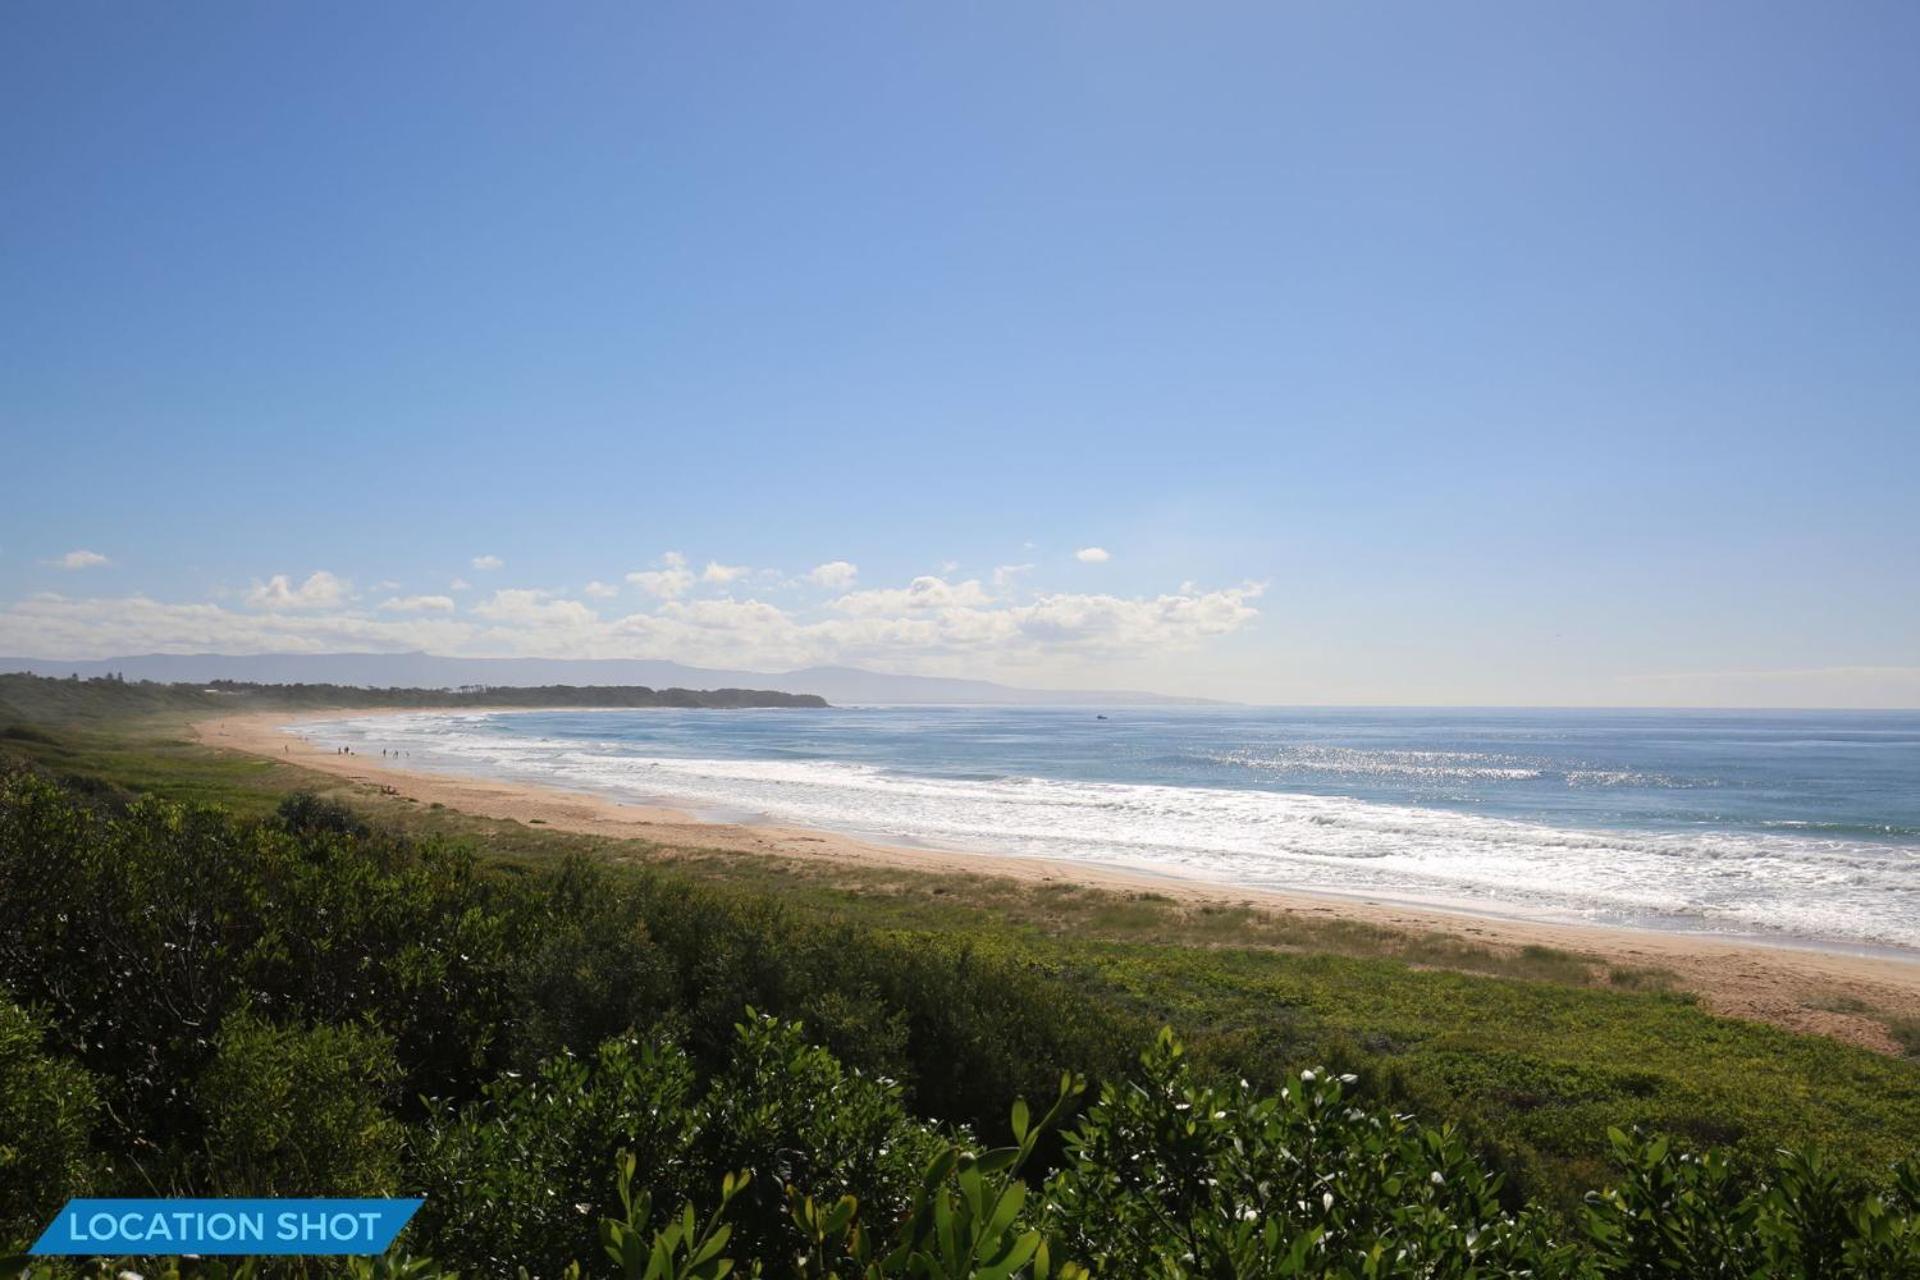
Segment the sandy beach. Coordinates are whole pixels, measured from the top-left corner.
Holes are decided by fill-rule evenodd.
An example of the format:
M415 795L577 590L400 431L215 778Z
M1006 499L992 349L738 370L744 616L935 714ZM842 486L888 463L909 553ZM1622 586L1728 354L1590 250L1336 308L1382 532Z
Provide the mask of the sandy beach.
M393 713L345 708L332 711L248 713L207 720L193 726L199 741L209 746L276 759L470 814L601 836L647 840L664 846L1005 878L1020 882L1067 882L1120 892L1152 891L1190 904L1221 903L1292 914L1353 919L1412 932L1440 932L1492 947L1546 946L1582 953L1606 964L1664 969L1713 1011L1847 1040L1889 1053L1899 1050L1881 1021L1859 1010L1920 1017L1920 957L1759 943L1696 934L1529 920L1353 897L1241 888L1187 879L1039 858L889 846L826 831L765 825L707 822L670 808L623 804L604 797L527 784L411 769L392 759L340 754L299 737L297 720Z

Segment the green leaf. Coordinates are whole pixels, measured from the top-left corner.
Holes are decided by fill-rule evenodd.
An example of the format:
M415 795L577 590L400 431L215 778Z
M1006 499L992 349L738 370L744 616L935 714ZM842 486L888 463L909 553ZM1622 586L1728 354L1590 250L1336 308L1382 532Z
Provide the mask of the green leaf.
M722 1224L692 1256L690 1262L697 1265L714 1258L723 1250L732 1233L732 1224Z

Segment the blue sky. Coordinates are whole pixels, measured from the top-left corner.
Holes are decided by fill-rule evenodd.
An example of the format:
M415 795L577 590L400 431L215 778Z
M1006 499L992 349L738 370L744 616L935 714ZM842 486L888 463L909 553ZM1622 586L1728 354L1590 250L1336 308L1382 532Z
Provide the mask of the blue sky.
M116 6L29 1L0 14L0 653L81 657L150 650L377 649L651 656L775 668L826 660L1051 684L1124 684L1280 702L1920 705L1920 9L1910 4L1261 4Z

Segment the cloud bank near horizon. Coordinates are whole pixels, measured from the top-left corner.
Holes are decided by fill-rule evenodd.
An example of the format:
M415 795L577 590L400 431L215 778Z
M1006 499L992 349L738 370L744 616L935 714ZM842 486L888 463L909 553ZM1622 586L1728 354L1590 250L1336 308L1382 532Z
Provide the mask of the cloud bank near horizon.
M698 665L782 669L821 664L868 664L916 674L959 675L1070 670L1078 666L1188 653L1254 624L1264 583L1202 589L1190 583L1154 596L1017 589L1011 573L958 580L924 574L899 587L854 587L859 570L849 561L832 561L795 576L712 562L698 574L680 552L666 552L649 567L624 575L630 593L597 580L573 592L524 587L499 588L463 604L444 594L361 593L349 579L323 569L301 576L277 572L222 601L170 602L141 594L83 597L44 591L0 608L0 653L47 659L95 659L149 652L302 653L420 650L461 657L662 658ZM777 603L763 597L798 591L811 599Z

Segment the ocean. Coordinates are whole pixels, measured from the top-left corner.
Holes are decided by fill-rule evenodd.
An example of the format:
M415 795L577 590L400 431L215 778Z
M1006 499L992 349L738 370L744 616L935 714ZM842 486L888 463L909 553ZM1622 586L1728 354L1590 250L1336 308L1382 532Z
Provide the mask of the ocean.
M713 818L821 827L897 844L1051 857L1242 886L1352 895L1530 918L1595 922L1863 947L1920 948L1920 713L1167 708L1076 708L854 707L819 710L709 711L426 712L302 722L297 731L323 744L409 751L408 766L551 784L636 801L667 803Z

